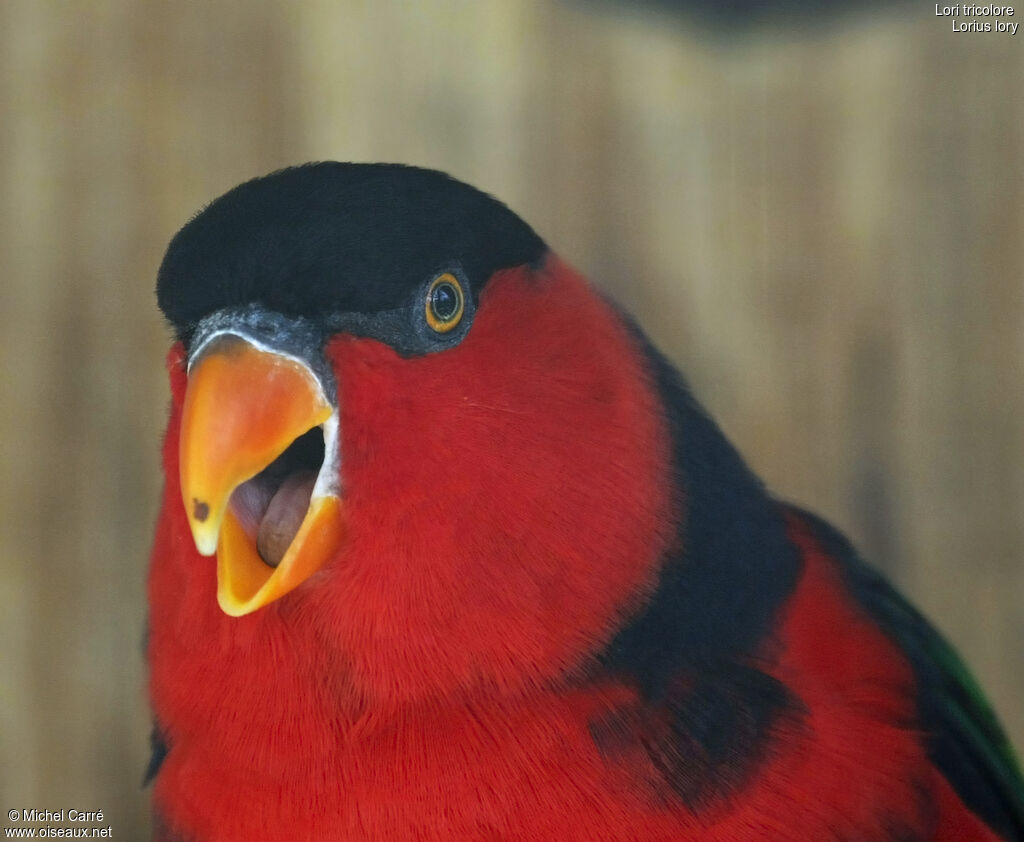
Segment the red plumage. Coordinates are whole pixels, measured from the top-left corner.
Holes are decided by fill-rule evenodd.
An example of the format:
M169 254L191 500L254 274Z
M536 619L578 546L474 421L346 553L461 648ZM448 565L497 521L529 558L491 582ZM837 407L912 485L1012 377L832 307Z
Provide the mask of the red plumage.
M848 602L827 559L793 526L804 553L804 572L774 644L758 655L759 665L797 693L808 713L772 750L773 755L740 797L698 813L667 798L642 751L609 765L594 745L589 726L604 713L637 700L634 690L615 682L577 689L562 677L584 667L649 590L673 514L664 426L639 351L612 311L563 265L554 262L538 280L514 270L491 282L470 338L449 354L405 360L377 341L341 337L328 350L344 398L342 427L352 532L346 552L289 598L243 618L226 617L217 607L214 567L193 548L176 485L178 418L185 388L180 346L169 355L173 400L163 463L168 478L150 579L152 697L172 750L162 767L154 799L166 823L200 839L436 839L611 840L887 838L901 827L921 838L943 838L927 800L940 800L948 838L993 839L933 770L913 729L913 675L886 638ZM519 329L526 342L510 347L503 338Z
M965 803L935 762L920 710L921 678L907 655L853 593L845 566L801 514L752 493L792 555L793 582L747 638L730 631L753 621L714 602L775 552L757 542L738 568L728 549L698 559L693 548L755 523L743 515L708 530L695 518L707 516L675 453L706 446L699 425L679 431L664 377L640 336L572 270L550 255L537 267L502 268L485 284L466 337L441 353L401 354L381 341L341 330L323 349L338 395L341 467L347 533L340 551L292 592L245 616L229 617L217 607L217 565L197 552L181 497L178 453L189 357L180 341L168 355L172 402L163 460L167 479L149 579L151 697L165 753L152 796L161 840L581 840L994 840L998 837ZM707 588L705 609L717 619L697 633L667 617L636 640L621 633L653 610L670 586ZM709 452L695 457L713 484L732 462ZM688 639L695 648L660 662L652 651ZM645 662L634 671L620 663L624 651Z

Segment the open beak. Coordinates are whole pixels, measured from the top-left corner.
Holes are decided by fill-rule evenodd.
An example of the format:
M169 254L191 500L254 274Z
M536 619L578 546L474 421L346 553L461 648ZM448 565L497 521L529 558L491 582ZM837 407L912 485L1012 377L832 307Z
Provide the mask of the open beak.
M248 614L289 592L323 566L339 546L343 531L343 512L331 461L323 455L336 449L337 415L314 372L299 359L259 347L235 334L226 333L208 342L191 362L183 410L180 443L180 470L182 497L195 544L201 555L217 555L218 601L224 612L234 617Z

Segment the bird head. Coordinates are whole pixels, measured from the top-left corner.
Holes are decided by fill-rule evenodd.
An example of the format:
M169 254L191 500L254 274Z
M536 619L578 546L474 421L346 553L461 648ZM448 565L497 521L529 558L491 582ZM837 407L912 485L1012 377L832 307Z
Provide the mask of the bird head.
M158 301L178 337L169 357L173 402L165 452L167 532L153 559L166 570L151 583L151 599L168 601L180 628L195 623L249 625L286 640L311 638L336 656L360 688L379 697L404 698L483 683L506 688L541 682L585 664L648 594L673 528L669 449L663 416L639 345L620 315L508 208L486 194L434 171L401 166L321 163L284 170L243 184L210 204L173 238L158 274Z

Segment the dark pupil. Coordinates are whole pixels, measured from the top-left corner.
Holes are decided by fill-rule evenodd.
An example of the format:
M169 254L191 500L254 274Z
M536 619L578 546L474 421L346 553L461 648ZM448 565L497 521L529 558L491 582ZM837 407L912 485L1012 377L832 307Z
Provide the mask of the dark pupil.
M440 321L448 321L456 315L459 303L457 291L448 282L439 284L433 289L431 297L431 306L434 314Z

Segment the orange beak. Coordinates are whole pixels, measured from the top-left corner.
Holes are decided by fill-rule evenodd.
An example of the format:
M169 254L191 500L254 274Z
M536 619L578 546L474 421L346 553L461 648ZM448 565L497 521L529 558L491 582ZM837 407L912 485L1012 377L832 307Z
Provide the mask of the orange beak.
M212 340L191 363L182 416L180 447L180 471L182 496L196 548L202 555L217 555L218 601L225 613L234 617L248 614L289 592L323 566L339 546L343 531L342 501L335 492L337 479L318 477L298 530L274 567L262 559L253 530L247 530L231 502L233 492L277 460L299 436L322 424L337 427L333 409L314 373L300 360L258 347L236 335L226 333Z

